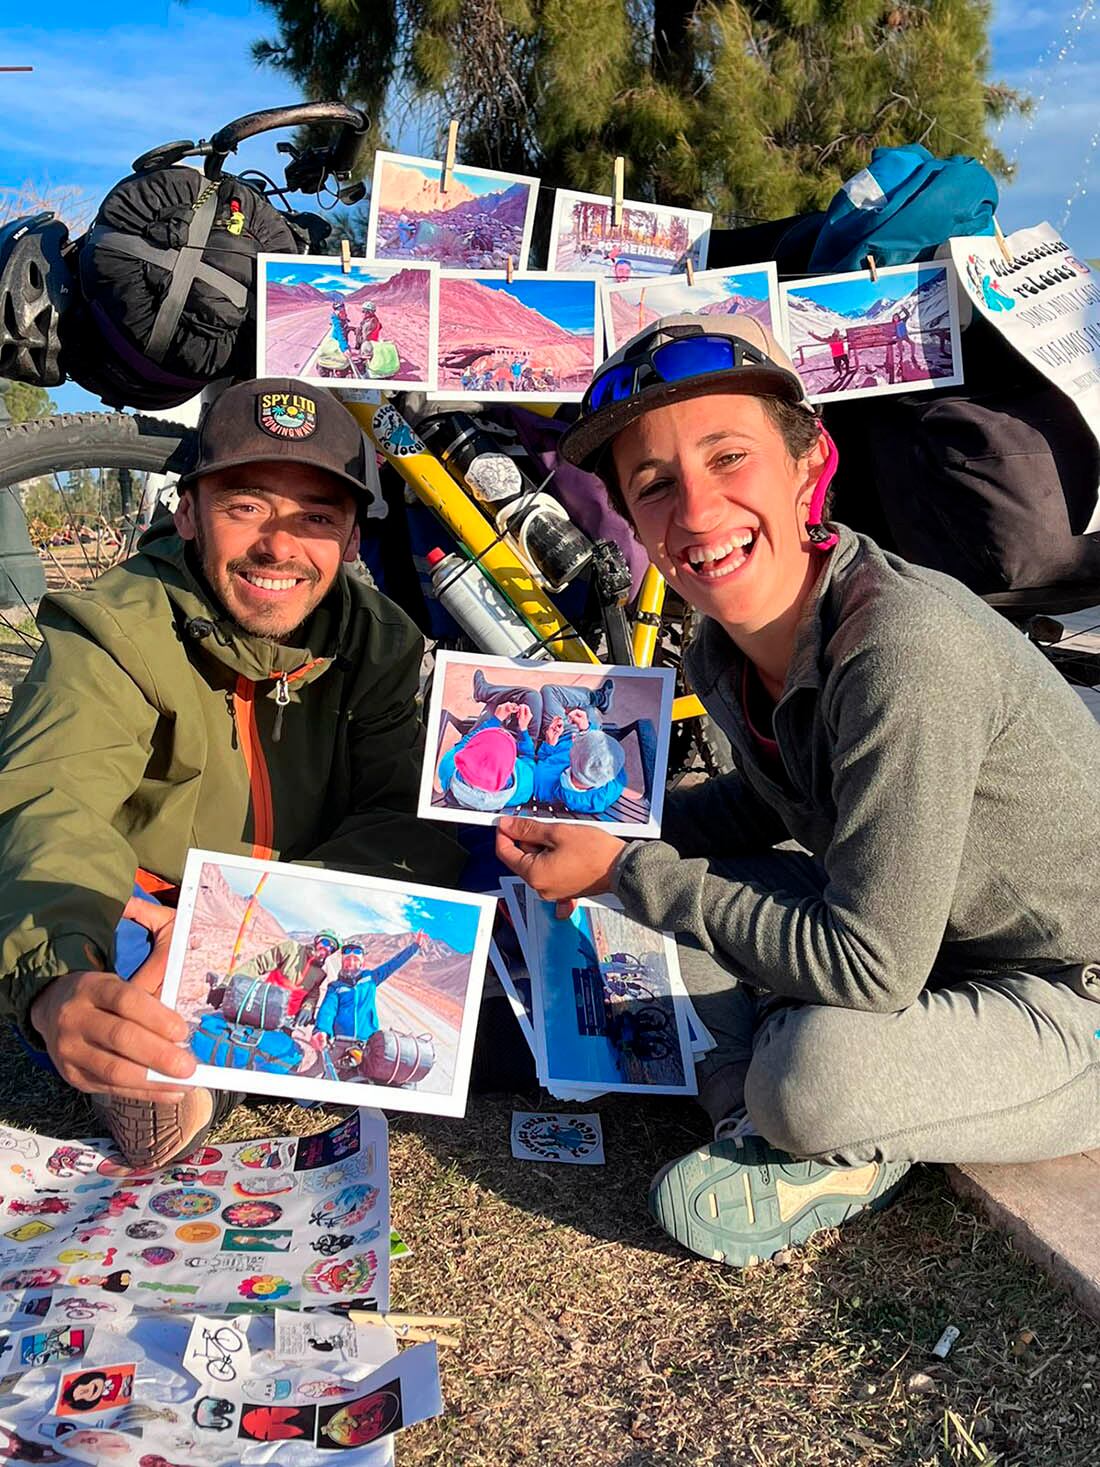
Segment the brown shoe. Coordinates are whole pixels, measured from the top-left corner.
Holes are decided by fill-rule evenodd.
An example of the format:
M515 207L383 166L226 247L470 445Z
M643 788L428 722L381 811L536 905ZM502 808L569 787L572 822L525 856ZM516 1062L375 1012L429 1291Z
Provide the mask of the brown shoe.
M93 1108L104 1123L127 1165L136 1170L159 1168L180 1160L199 1148L213 1127L221 1123L243 1098L242 1094L227 1091L209 1092L197 1088L181 1102L160 1103L103 1094L91 1096ZM204 1097L210 1097L212 1107L209 1119L196 1125L195 1117L204 1113Z

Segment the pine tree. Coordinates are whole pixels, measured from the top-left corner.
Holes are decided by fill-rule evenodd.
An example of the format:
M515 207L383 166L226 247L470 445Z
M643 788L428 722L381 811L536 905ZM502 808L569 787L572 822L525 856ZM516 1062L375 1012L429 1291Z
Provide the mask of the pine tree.
M1009 88L987 80L989 0L650 0L262 0L275 16L279 38L257 44L255 55L283 67L311 97L339 97L365 105L377 119L386 103L390 133L400 132L403 114L392 98L401 82L460 122L460 157L467 162L538 174L546 184L608 193L616 154L626 157L628 195L714 209L719 222L739 216L771 218L825 205L842 181L866 165L875 146L921 141L937 154L974 153L1001 177L1011 170L989 137L990 125L1027 102Z

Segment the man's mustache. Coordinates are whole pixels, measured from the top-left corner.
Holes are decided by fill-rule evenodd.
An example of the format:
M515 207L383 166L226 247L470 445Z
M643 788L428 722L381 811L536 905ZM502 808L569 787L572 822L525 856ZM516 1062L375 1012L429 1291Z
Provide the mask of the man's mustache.
M280 576L293 577L315 584L319 578L319 574L314 567L293 562L282 565L273 565L268 562L261 563L247 557L243 557L227 562L227 571L231 573L250 573L261 577L276 578Z

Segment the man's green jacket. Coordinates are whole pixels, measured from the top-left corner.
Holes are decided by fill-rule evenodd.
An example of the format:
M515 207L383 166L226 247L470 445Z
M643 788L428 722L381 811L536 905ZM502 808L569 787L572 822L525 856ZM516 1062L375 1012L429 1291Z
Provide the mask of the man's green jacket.
M243 634L228 621L170 526L149 531L136 554L85 591L50 595L40 604L39 623L44 641L0 732L0 1019L14 1020L39 1045L28 1016L33 999L51 978L72 971L112 967L114 929L140 869L176 884L190 847L309 863L374 875L450 885L462 866L462 851L439 826L414 818L423 742L416 698L423 643L411 622L393 603L343 570L328 597L286 646Z

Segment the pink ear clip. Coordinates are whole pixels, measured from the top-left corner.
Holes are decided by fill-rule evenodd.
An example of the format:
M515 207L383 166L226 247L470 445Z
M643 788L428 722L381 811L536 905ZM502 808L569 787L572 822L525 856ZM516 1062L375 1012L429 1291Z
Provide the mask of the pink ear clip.
M821 515L827 491L835 475L839 462L839 455L835 444L826 429L822 426L821 433L827 445L828 455L814 490L809 509L806 531L816 548L823 550L832 549L838 542L838 536L821 523Z

